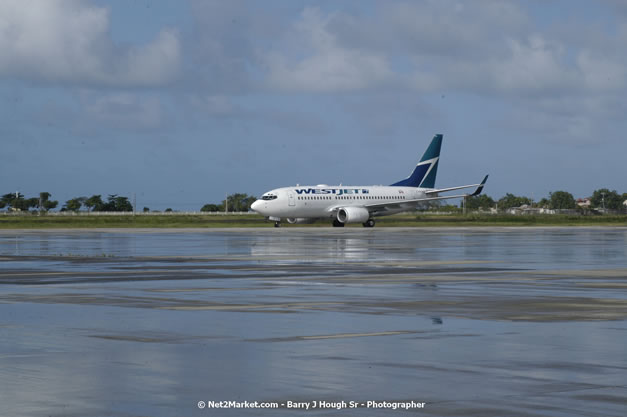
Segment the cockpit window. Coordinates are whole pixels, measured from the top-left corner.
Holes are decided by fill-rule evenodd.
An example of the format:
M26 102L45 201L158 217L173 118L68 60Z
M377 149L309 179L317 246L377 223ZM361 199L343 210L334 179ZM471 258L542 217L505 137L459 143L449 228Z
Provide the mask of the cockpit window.
M275 195L263 195L262 198L262 200L273 200L277 198L277 196Z

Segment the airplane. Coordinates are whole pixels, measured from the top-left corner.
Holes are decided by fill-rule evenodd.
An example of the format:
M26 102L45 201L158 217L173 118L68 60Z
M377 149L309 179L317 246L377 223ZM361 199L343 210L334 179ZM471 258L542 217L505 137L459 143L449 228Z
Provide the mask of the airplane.
M424 202L455 198L461 198L479 195L484 188L488 175L478 184L436 189L435 183L443 134L436 134L410 176L387 186L347 186L343 185L333 186L326 185L285 187L272 190L265 193L250 206L252 210L275 222L275 227L280 227L283 218L290 224L307 224L323 218L333 219L332 226L341 227L351 223L362 223L364 227L375 227L375 217L390 215L417 209ZM463 194L442 196L438 194L472 187L477 187L473 194Z

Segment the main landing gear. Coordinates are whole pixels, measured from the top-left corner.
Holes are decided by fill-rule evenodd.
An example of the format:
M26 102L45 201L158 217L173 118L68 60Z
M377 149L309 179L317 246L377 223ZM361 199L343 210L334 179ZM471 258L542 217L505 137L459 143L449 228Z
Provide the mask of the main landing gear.
M344 223L343 223L336 219L334 219L332 224L334 228L335 227L344 227Z
M280 221L275 221L274 226L276 228L281 227L281 225Z
M368 219L367 221L363 223L363 226L366 227L374 227L375 225L375 220L373 219Z
M365 227L369 227L370 228L375 226L375 220L373 219L368 219L367 221L363 223L364 228ZM345 225L346 224L339 221L336 219L334 219L332 224L334 228L335 227L344 227Z

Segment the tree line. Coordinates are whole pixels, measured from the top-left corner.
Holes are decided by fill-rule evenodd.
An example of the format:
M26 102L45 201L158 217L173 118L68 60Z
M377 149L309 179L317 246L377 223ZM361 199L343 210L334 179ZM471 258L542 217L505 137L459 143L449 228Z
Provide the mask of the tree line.
M114 194L110 194L105 201L101 195L93 195L90 197L78 197L67 200L59 211L62 212L77 212L84 208L89 212L133 212L133 206L127 197ZM27 198L21 193L17 192L3 195L0 199L0 209L5 209L9 211L32 212L45 212L57 208L59 202L55 200L50 200L51 193L47 192L40 192L39 197ZM200 211L205 212L244 212L249 211L252 204L256 199L256 197L241 193L236 193L229 196L219 204L205 204ZM150 211L149 207L144 207L142 211L146 212ZM172 212L172 208L168 208L164 212Z
M552 209L577 209L578 207L575 199L571 193L564 191L553 191L546 197L535 203L531 198L508 193L499 200L495 200L489 196L484 194L466 199L466 210L488 210L494 208L505 210L526 205L533 207ZM78 197L67 200L60 210L62 212L68 211L75 212L85 209L89 212L133 212L133 207L128 198L114 194L109 194L105 202L100 194L89 197ZM41 192L38 197L26 198L20 192L5 194L0 197L0 209L5 208L9 211L34 211L45 212L57 208L59 202L51 199L51 192ZM203 205L199 211L203 212L247 212L257 197L242 193L236 193L227 196L221 203L215 204L211 203ZM627 199L627 193L620 194L615 190L604 188L594 191L590 199L592 207L613 210L624 210L623 202ZM147 207L143 207L144 213L151 210ZM171 212L172 208L167 208L165 212ZM437 203L432 205L438 207Z
M492 208L496 208L500 210L505 210L525 205L533 207L552 209L576 209L579 207L575 199L572 194L566 191L555 191L550 193L548 197L543 198L537 202L533 202L531 198L523 196L517 196L508 192L504 197L496 201L487 195L483 194L473 197L466 198L466 208L469 210L487 210ZM615 190L610 190L606 188L602 188L594 191L590 199L591 207L596 208L603 208L611 210L624 210L623 202L627 199L627 193L620 194Z
M7 210L20 211L28 211L32 208L41 211L47 211L56 208L59 202L57 201L50 200L51 194L47 192L40 192L39 197L35 197L26 199L24 195L18 192L14 193L3 194L0 198L0 209L7 207Z
M61 212L70 211L78 212L83 206L87 211L118 212L128 212L133 211L133 207L127 197L119 196L114 194L109 196L105 202L100 195L94 195L90 197L79 197L67 200L60 210ZM48 192L41 192L38 198L25 198L24 195L18 192L3 195L0 199L0 209L5 208L9 211L32 211L46 212L55 208L59 205L57 200L50 200L51 194Z
M257 198L243 193L236 193L229 196L219 204L206 204L199 210L202 212L246 212L250 210L250 207Z

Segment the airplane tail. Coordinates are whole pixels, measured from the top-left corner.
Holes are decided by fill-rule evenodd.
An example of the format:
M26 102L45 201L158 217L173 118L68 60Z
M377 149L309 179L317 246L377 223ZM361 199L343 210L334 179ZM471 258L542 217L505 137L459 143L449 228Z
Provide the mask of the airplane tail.
M436 134L411 175L407 178L390 185L393 186L404 186L413 187L434 188L441 146L443 135L441 134Z

